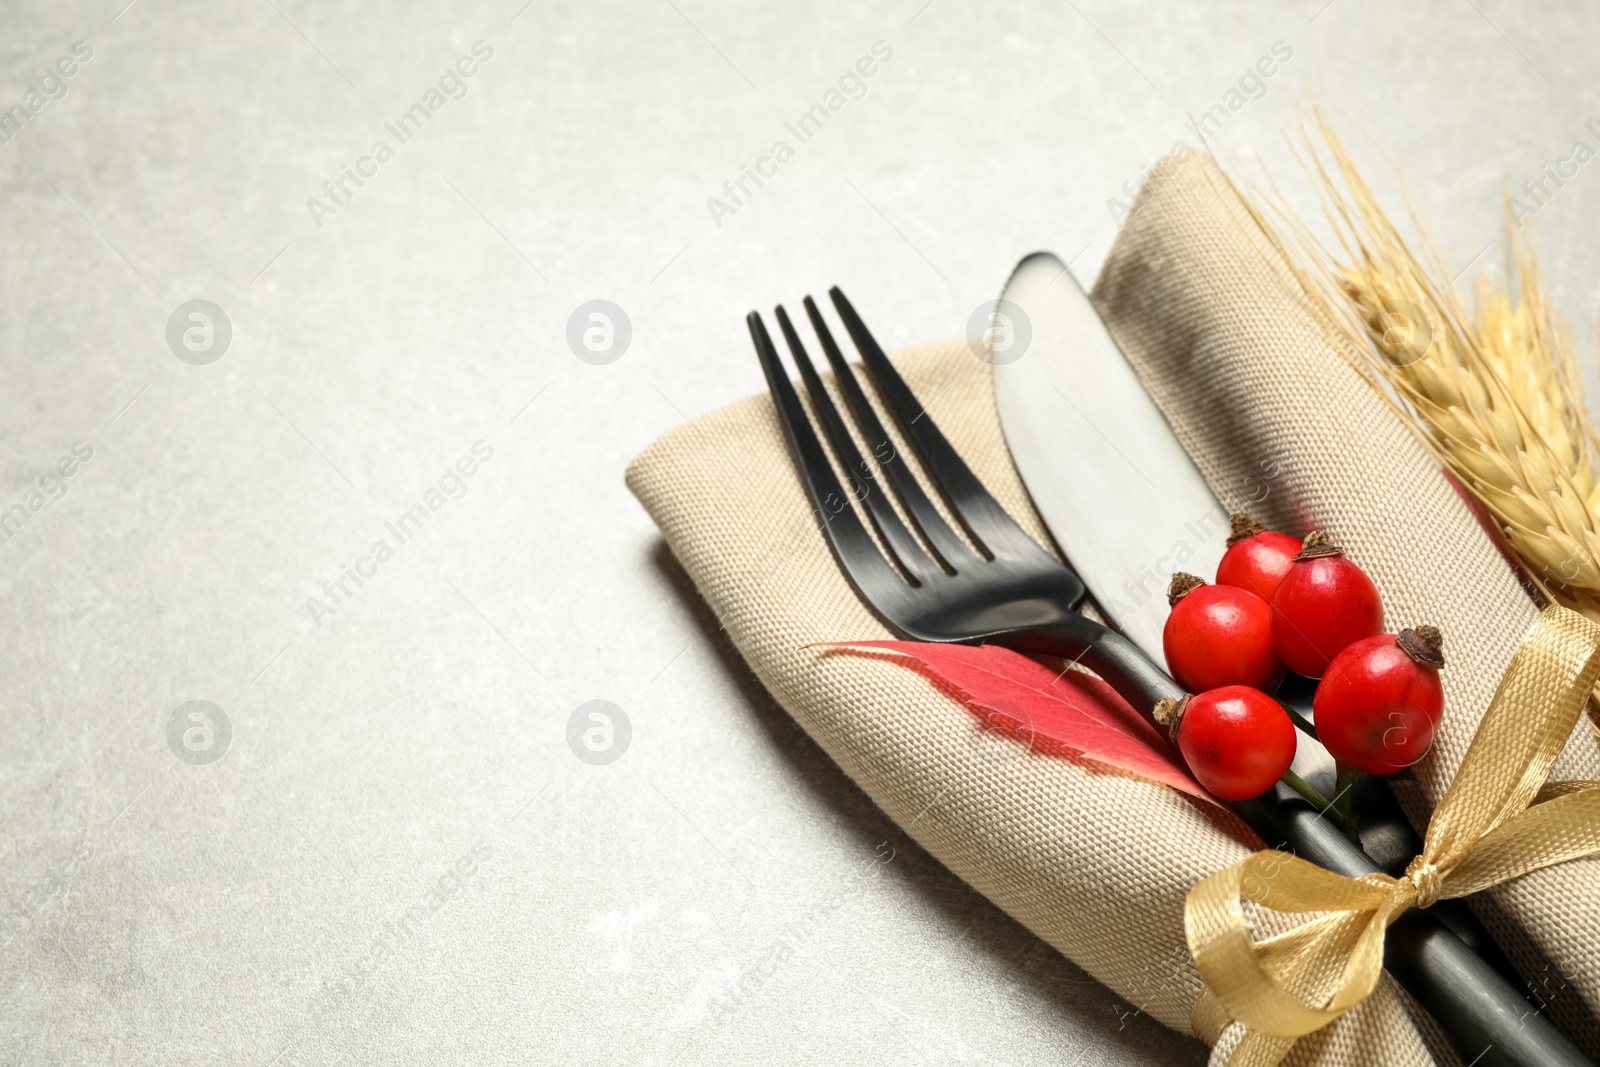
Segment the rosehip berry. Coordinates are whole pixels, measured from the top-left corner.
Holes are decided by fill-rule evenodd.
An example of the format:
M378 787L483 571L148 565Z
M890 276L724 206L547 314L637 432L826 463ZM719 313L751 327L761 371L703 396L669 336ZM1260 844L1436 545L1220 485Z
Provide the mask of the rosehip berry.
M1336 760L1372 774L1391 774L1417 762L1430 748L1443 714L1443 698L1439 672L1443 665L1441 633L1431 626L1402 630L1398 636L1378 635L1351 644L1335 658L1317 688L1312 706L1317 734Z
M1175 701L1164 700L1156 707L1155 718L1166 724L1192 773L1208 791L1225 800L1248 800L1265 792L1287 772L1296 752L1296 730L1286 711L1270 696L1252 687L1235 685L1210 690Z
M1244 513L1232 516L1232 532L1227 542L1228 548L1218 565L1216 579L1218 584L1248 589L1270 603L1281 580L1287 574L1302 546L1301 541L1289 535L1268 530Z
M1296 673L1312 678L1321 678L1332 659L1353 642L1382 633L1382 608L1378 592L1371 579L1319 530L1307 535L1300 553L1294 557L1293 566L1280 582L1271 601L1273 642L1279 657Z
M1250 590L1227 585L1209 585L1193 575L1180 572L1173 575L1167 596L1172 607L1163 632L1164 654L1173 677L1189 691L1200 692L1228 685L1246 685L1270 692L1284 677L1285 666L1274 650L1272 636L1272 610L1269 604Z

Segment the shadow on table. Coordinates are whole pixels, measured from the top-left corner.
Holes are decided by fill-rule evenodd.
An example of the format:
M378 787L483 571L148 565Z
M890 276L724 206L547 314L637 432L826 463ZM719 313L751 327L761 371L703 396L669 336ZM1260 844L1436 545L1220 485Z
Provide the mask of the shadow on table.
M945 925L968 950L1001 961L1014 976L1022 994L1036 1004L1054 1006L1061 1031L1126 1048L1132 1062L1179 1065L1204 1064L1209 1052L1202 1043L1174 1032L1143 1015L978 893L909 839L826 754L766 691L664 541L656 540L650 562L678 594L730 680L740 692L754 722L808 787L830 807L837 820L868 852L886 838L895 842L899 882L942 915ZM1050 1019L1033 1016L1029 1025L1050 1027Z

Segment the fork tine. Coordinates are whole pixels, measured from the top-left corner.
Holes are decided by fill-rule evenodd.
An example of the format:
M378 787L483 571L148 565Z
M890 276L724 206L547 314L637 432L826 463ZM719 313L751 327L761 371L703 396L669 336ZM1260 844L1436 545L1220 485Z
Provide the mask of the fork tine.
M812 402L812 409L820 420L826 437L845 472L850 493L866 507L868 517L893 557L917 584L933 578L935 565L899 519L888 499L887 492L874 483L873 468L863 460L839 412L808 355L784 308L780 305L773 310Z
M871 453L879 459L879 468L884 471L908 514L928 539L940 560L953 569L959 563L977 558L970 548L956 536L931 502L906 464L901 458L834 339L814 300L807 295L803 302L813 329L818 337L848 406L867 441Z
M806 490L814 514L842 571L857 589L864 602L881 613L897 594L902 595L909 587L875 545L850 506L832 466L781 363L779 356L758 311L747 314L747 325L771 393L796 471Z
M1011 552L1031 553L1041 551L978 480L938 428L886 356L840 288L834 286L828 292L865 365L874 384L904 435L910 440L929 477L953 513L983 550L992 556L997 545Z

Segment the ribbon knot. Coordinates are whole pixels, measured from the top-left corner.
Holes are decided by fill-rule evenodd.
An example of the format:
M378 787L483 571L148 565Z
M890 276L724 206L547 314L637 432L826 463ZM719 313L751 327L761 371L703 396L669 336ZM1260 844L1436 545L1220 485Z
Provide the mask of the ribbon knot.
M1442 874L1436 864L1428 861L1425 856L1419 855L1412 860L1405 873L1405 877L1415 886L1415 898L1412 906L1424 909L1429 907L1440 898Z
M1219 1020L1240 1020L1248 1030L1228 1060L1229 1067L1271 1067L1281 1061L1298 1038L1331 1023L1371 994L1382 972L1383 939L1390 924L1410 907L1426 908L1440 899L1466 896L1539 869L1600 852L1600 781L1545 783L1600 677L1600 625L1563 607L1550 606L1541 613L1513 657L1455 777L1433 812L1421 852L1398 880L1382 873L1352 880L1280 851L1262 851L1199 882L1191 890L1184 909L1187 940L1206 989L1195 1008L1197 1032L1220 1032ZM1258 942L1251 933L1242 904L1245 899L1267 909L1311 916L1306 923Z

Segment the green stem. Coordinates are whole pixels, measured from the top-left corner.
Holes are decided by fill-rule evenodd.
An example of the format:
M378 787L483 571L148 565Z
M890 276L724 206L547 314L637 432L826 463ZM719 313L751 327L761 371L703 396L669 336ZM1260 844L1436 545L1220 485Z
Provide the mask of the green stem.
M1362 771L1341 763L1337 764L1336 793L1333 803L1333 814L1348 838L1355 844L1360 845L1359 826L1354 806L1354 788L1363 775Z
M1299 712L1285 704L1281 704L1291 720L1300 730L1316 740L1318 736L1314 724Z
M1294 771L1289 770L1284 773L1281 780L1303 798L1320 811L1326 813L1330 810L1330 801L1318 790Z

